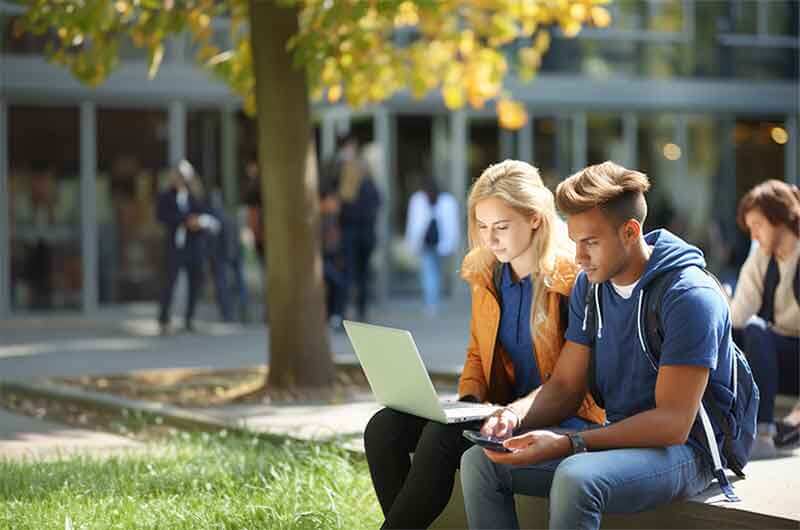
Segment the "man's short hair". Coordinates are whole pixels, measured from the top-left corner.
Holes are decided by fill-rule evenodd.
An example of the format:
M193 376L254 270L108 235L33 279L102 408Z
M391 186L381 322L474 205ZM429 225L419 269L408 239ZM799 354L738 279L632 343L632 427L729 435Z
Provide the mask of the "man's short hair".
M598 207L618 226L630 219L634 219L643 224L647 215L647 204L643 194L650 189L650 181L644 173L629 169L610 161L590 166L574 174L559 184L556 190L556 203L559 210L567 216L579 214Z

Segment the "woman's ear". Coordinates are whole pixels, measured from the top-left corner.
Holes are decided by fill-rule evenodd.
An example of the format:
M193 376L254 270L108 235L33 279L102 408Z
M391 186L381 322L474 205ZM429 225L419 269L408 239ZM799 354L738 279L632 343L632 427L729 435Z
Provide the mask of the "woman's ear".
M541 217L538 213L534 213L530 218L531 228L534 230L538 229L541 223Z

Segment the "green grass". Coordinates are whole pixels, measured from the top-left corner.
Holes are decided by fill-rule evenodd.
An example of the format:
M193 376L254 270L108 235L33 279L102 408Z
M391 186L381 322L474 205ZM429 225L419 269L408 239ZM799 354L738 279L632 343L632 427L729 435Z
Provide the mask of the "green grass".
M373 492L365 460L333 444L316 444L292 441L274 442L245 435L182 433L148 444L145 451L100 458L78 457L46 462L22 462L0 461L0 529L64 529L68 517L73 529L281 529L376 528L381 522L380 508Z

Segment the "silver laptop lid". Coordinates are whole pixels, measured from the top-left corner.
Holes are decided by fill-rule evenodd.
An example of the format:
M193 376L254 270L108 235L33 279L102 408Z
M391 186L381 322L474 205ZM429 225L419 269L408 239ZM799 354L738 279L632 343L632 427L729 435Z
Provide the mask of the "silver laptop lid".
M343 324L375 396L379 403L385 406L439 422L446 422L446 417L434 388L410 332L403 330L354 322L345 320Z

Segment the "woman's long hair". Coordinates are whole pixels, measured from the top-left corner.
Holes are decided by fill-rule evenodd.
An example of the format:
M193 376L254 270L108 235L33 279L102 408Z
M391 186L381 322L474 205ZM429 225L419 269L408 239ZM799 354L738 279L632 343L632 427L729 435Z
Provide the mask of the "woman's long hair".
M514 160L505 161L489 166L473 184L468 200L468 233L470 249L484 247L478 230L475 210L478 202L491 197L499 198L527 218L538 215L540 223L533 236L532 244L535 250L535 256L531 271L531 277L534 293L531 309L530 325L532 337L539 331L541 325L546 319L546 300L545 291L556 268L556 261L558 257L574 259L574 244L568 239L565 224L557 215L552 192L544 185L537 169L526 162Z

